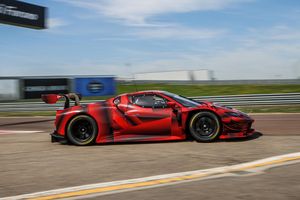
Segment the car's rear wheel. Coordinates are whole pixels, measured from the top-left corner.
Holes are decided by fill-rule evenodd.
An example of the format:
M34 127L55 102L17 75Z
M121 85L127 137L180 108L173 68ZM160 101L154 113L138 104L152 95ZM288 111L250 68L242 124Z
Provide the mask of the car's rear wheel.
M221 129L221 125L219 120L217 116L213 113L205 111L201 112L200 112L193 115L189 123L189 130L191 135L196 141L201 142L210 142L216 139L220 133Z
M79 115L75 117L69 122L67 129L67 137L69 141L73 144L81 146L93 144L94 143L97 136L98 128L97 130L97 125L94 119L86 115Z

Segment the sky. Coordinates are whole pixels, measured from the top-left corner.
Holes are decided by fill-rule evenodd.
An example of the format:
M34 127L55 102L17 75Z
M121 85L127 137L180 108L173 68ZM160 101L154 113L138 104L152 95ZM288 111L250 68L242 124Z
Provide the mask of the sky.
M287 79L300 77L300 1L296 0L42 0L24 0L27 2L48 7L48 29L42 30L36 30L0 24L0 76L63 75L115 75L121 77L130 77L133 73L181 70L193 70L206 69L213 70L215 78L219 80L240 79Z

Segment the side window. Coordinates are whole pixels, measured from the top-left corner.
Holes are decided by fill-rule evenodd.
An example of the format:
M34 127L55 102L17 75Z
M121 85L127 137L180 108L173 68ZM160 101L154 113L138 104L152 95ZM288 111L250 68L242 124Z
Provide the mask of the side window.
M134 96L133 99L133 104L135 104L142 107L147 108L149 108L153 106L154 104L154 100L153 95L141 95L137 96Z
M156 108L163 108L167 107L167 100L159 96L155 95L154 96L154 103L153 107Z
M163 98L159 96L155 95L140 95L136 96L132 96L132 103L145 108L162 108L166 107L166 100Z

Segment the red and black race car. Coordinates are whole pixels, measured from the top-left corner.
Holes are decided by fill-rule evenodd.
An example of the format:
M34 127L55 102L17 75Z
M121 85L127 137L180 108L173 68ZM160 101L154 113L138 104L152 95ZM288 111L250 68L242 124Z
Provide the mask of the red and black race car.
M56 129L51 135L53 142L60 141L67 141L76 145L89 145L95 143L106 143L136 141L155 141L178 140L183 140L190 136L200 142L210 142L216 139L237 138L246 137L251 135L255 132L251 127L254 120L246 114L234 109L209 102L198 102L185 97L164 91L142 91L140 92L123 94L105 101L81 105L79 96L73 93L65 95L48 94L42 96L43 101L47 103L56 103L59 99L64 98L66 103L63 110L57 110L55 123ZM74 106L70 106L70 100L75 101Z

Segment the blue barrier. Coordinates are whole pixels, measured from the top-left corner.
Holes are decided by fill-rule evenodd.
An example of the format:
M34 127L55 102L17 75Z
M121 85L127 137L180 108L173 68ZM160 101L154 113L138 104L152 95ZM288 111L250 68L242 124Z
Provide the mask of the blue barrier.
M75 92L78 93L79 93L83 96L95 96L114 95L115 93L116 88L115 84L116 85L114 77L91 77L87 78L75 78L74 81Z

